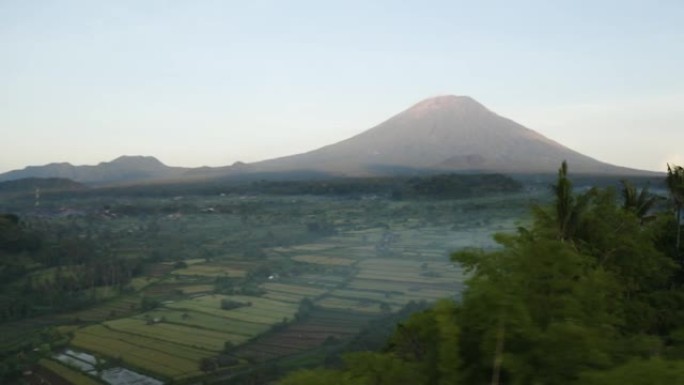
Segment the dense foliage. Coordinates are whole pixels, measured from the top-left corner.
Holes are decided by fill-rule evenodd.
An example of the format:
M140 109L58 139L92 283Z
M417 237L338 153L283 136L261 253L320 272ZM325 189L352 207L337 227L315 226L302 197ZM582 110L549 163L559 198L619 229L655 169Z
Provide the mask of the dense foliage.
M451 199L476 197L488 194L511 193L521 191L522 185L511 177L500 174L436 174L434 175L378 177L335 177L327 175L302 176L291 180L283 179L274 180L266 176L255 180L231 179L217 179L176 184L170 183L112 187L88 188L71 181L63 179L42 179L34 178L0 183L0 196L12 197L15 201L22 199L31 204L35 203L35 192L37 188L47 197L55 198L125 196L158 198L190 195L207 196L238 194L243 195L283 195L287 196L302 195L346 197L379 196L395 199Z
M420 198L439 199L449 199L471 197L483 194L514 192L521 190L521 184L507 176L497 174L439 174L439 175L415 177L347 178L306 181L265 181L253 183L248 186L249 191L270 194L297 195L341 195L348 196L373 194L387 196L396 199L416 199Z
M43 228L38 224L30 226L22 222L15 214L1 214L0 219L0 322L20 319L47 313L61 312L91 305L96 301L95 290L99 287L105 286L120 289L141 269L141 261L112 256L106 241L80 235L82 230L72 226L52 226Z
M69 191L71 192L85 189L85 186L69 179L59 178L25 178L22 179L0 182L0 194L18 194L22 193L35 194L37 189L41 193L53 191Z
M655 201L648 191L637 191L626 182L623 203L612 189L593 189L580 193L575 191L564 163L553 188L554 203L548 207L535 207L531 226L519 228L516 234L496 235L501 248L495 251L465 250L452 255L452 259L467 268L472 274L460 302L444 301L399 325L382 352L349 354L341 368L297 371L283 380L282 385L331 384L550 384L629 384L680 383L684 375L684 291L678 239L681 229L670 208L654 214ZM676 208L681 186L676 183L674 167L669 185Z

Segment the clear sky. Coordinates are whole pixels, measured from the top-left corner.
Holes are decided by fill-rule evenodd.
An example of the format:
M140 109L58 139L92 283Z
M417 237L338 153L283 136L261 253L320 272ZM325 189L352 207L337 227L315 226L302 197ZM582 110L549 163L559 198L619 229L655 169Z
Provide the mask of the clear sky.
M284 1L40 0L0 0L0 172L32 165L66 161L75 164L94 164L124 155L151 155L174 166L227 165L239 160L248 162L301 152L338 141L370 128L424 98L444 94L469 95L493 110L574 149L603 161L625 166L664 171L666 161L684 164L684 0L602 1L427 1Z

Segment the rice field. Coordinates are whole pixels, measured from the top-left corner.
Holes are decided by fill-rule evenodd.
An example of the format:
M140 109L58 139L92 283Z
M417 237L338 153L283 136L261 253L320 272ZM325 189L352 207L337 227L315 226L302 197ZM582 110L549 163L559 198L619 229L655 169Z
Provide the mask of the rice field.
M305 296L296 294L292 294L280 292L269 292L261 297L266 298L273 300L289 303L297 304L303 299L307 297Z
M309 244L304 244L291 247L287 250L294 251L300 251L311 252L328 250L336 248L341 245L334 243L311 243Z
M68 313L58 316L61 320L88 322L97 322L133 314L140 311L140 304L141 298L137 295L130 295L116 298L116 299L102 303L85 310Z
M220 277L242 278L247 275L247 270L222 264L195 264L189 266L186 268L178 269L173 271L173 275L184 276Z
M381 303L375 301L371 301L360 299L355 299L332 297L330 297L326 297L320 300L316 301L317 305L325 309L347 310L350 311L374 314L382 314Z
M132 279L128 286L134 290L139 291L159 281L159 280L160 279L147 276L143 276L141 277L137 277Z
M461 271L448 261L448 252L462 246L475 244L486 230L465 228L455 231L449 227L427 227L425 218L397 218L389 215L369 224L355 219L366 214L355 202L348 211L322 214L329 223L339 227L336 236L313 238L310 233L298 239L316 239L314 243L300 244L284 241L284 231L299 231L293 223L263 226L278 210L260 214L260 219L233 215L188 215L162 221L161 227L187 226L192 232L201 233L202 240L194 242L203 253L185 252L181 255L153 265L146 276L134 279L129 286L138 294L111 301L78 313L79 320L100 323L74 330L72 345L107 358L121 358L125 364L175 381L201 375L199 364L203 358L214 357L230 342L235 346L230 351L241 358L250 358L260 362L303 352L319 347L331 338L340 339L353 337L370 321L389 311L394 311L412 301L432 301L456 295L464 279ZM241 249L232 247L240 237L267 232L274 233L256 260L243 254ZM304 317L295 318L303 298L310 298L317 306ZM143 312L140 307L142 294L162 301L157 308ZM217 291L255 293L255 296L214 294L215 287ZM225 300L244 305L224 310L221 302ZM224 203L226 212L234 208L222 198L215 198L217 206ZM174 261L182 259L187 267L173 270ZM406 204L389 202L390 206L400 210ZM256 197L253 205L262 204ZM181 238L192 239L182 233Z
M308 244L276 249L283 255L269 257L320 266L319 270L331 267L320 274L309 272L300 276L266 281L259 286L266 292L260 296L211 294L215 286L207 282L217 277L243 278L255 263L244 261L223 263L196 261L170 273L175 279L138 279L133 284L147 295L172 296L185 295L184 299L164 302L159 308L142 313L139 308L140 296L131 296L120 302L113 301L82 313L84 317L102 323L77 330L71 345L110 358L120 358L125 364L174 380L200 375L199 362L204 358L213 357L224 349L226 342L233 343L237 356L261 361L296 354L319 346L330 338L345 338L353 336L369 321L389 311L395 311L411 301L432 301L455 295L463 280L462 273L444 257L444 251L436 247L444 236L436 233L418 241L406 232L398 237L393 247L402 251L392 257L378 257L374 243L381 240L385 231L380 228L347 236L338 235L331 243ZM282 330L266 334L275 325L285 321L293 321L303 298L312 299L317 307L304 321L288 323ZM226 311L221 307L224 300L244 304ZM111 314L122 314L127 318L115 318ZM345 268L343 275L336 269Z
M206 258L192 258L190 259L184 259L180 262L182 262L189 266L192 265L201 264L206 262ZM173 266L177 262L162 262L162 263Z
M411 297L403 293L399 294L399 293L384 292L360 290L344 289L339 289L331 292L329 296L340 298L375 301L378 302L384 302L389 304L402 305L411 301Z
M324 289L308 286L289 284L267 282L261 286L269 292L287 293L286 294L300 295L303 297L315 297L323 294L327 291Z
M167 308L179 310L188 310L228 319L267 325L272 325L282 321L284 319L292 319L298 310L298 305L291 303L287 303L267 298L243 296L211 295L207 295L166 305ZM221 302L223 299L252 304L250 305L228 310L221 309Z
M239 347L234 353L238 356L261 362L276 358L300 353L322 345L330 338L335 338L339 339L348 338L356 334L371 320L376 316L367 314L325 309L316 309L303 321L289 325L282 330Z
M213 291L214 289L214 285L208 284L203 284L201 285L194 285L184 286L179 290L181 290L183 294L190 295L205 293L209 293Z
M185 346L181 346L165 341L147 337L133 335L110 329L100 325L95 325L77 331L70 344L81 349L99 354L110 358L119 359L135 368L140 368L170 378L186 377L199 374L198 363L201 358L212 356L212 352Z
M269 325L265 325L251 322L239 321L211 315L199 312L189 311L183 311L167 309L158 309L153 311L135 316L136 319L146 321L149 319L154 320L155 318L164 319L164 322L189 326L212 330L230 334L248 337L255 336L267 330Z
M146 321L132 318L127 318L118 320L105 322L105 326L114 330L130 334L147 337L164 341L170 342L175 344L217 352L222 350L226 341L238 344L245 341L248 337L213 330L162 322L148 324Z
M342 266L350 266L356 262L354 259L335 257L320 255L298 255L291 258L293 260L299 262L317 264L323 265Z

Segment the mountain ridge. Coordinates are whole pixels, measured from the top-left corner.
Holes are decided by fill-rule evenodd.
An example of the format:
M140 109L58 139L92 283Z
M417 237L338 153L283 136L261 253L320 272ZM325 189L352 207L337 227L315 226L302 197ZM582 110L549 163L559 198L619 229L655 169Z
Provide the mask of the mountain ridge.
M42 166L28 166L23 169L10 171L6 173L0 174L0 181L8 181L29 178L58 178L69 179L80 183L99 184L106 184L124 182L134 182L177 177L187 170L187 168L167 166L153 156L132 156L124 155L108 162L101 162L96 165L73 165L67 162L50 163Z
M121 156L111 161L92 166L74 166L68 163L53 163L43 166L32 166L0 174L0 181L32 177L59 177L90 184L131 183L170 180L191 180L257 174L271 174L301 172L325 173L335 176L371 176L388 175L399 170L412 170L416 172L484 172L519 173L554 173L562 161L567 161L574 173L590 174L641 175L657 173L617 166L602 162L573 150L535 131L497 114L469 96L443 95L422 100L379 124L347 139L305 152L251 163L236 162L231 166L188 168L167 166L157 159L149 156Z

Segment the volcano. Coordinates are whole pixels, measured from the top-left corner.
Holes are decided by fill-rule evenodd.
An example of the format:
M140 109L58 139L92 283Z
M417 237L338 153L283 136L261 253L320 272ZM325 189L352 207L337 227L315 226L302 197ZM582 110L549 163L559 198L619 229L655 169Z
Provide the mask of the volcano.
M564 159L568 162L573 172L591 174L633 174L639 171L608 164L579 153L509 119L498 115L470 97L449 95L436 97L424 100L378 125L346 140L305 153L253 163L249 166L250 171L275 172L299 170L309 170L348 175L371 175L400 169L447 171L498 172L509 173L554 173Z

